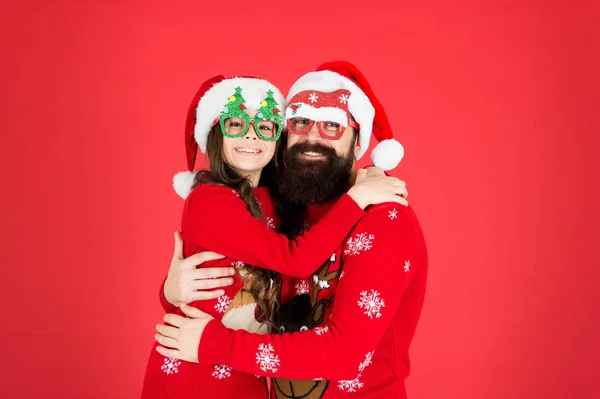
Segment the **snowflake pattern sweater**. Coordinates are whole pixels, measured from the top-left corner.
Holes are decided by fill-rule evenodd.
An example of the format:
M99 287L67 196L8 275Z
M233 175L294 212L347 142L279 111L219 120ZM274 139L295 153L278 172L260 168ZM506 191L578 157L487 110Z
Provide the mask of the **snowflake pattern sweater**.
M406 398L404 382L410 371L408 350L420 316L425 293L428 263L426 245L420 226L412 208L393 204L383 204L368 209L365 215L337 249L311 279L296 279L296 293L290 314L284 320L286 334L260 335L229 329L216 319L207 325L200 343L199 356L201 364L224 364L236 371L273 377L273 397L279 399L301 398L305 399L364 398ZM308 225L315 225L332 205L308 207ZM307 310L303 316L298 315L303 301Z
M195 188L185 202L182 220L182 234L185 258L207 249L225 255L225 259L205 263L201 267L234 266L240 272L234 276L234 284L225 288L225 294L215 300L197 301L190 304L210 314L225 325L235 330L241 329L261 334L269 333L267 325L263 323L253 298L242 290L245 283L243 277L246 263L274 270L286 275L302 277L310 276L331 253L343 238L365 213L348 195L344 195L319 223L294 241L274 231L279 225L269 193L267 188L256 188L254 192L266 220L259 220L251 215L244 201L229 187L213 185L202 185ZM265 399L268 395L265 377L233 371L228 365L202 365L165 358L156 351L156 342L150 355L144 380L142 398L192 398L196 399L207 398ZM181 311L163 299L163 305L167 312L183 315Z

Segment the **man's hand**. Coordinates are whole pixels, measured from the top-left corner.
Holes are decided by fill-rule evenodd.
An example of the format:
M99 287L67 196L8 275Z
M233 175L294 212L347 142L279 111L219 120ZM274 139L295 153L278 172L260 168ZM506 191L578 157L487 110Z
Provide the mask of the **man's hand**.
M192 302L192 301L213 299L225 294L222 289L215 290L215 288L224 287L233 284L233 280L230 276L235 275L235 269L231 267L220 267L197 269L197 266L207 261L219 259L223 259L224 256L211 252L202 252L183 259L183 242L180 232L175 232L175 242L174 253L166 281L164 285L164 291L165 297L169 303L178 306Z
M158 332L155 336L156 341L160 344L156 349L160 354L166 357L184 360L190 362L198 363L198 350L201 337L206 326L213 317L193 307L186 305L182 305L181 309L188 318L173 314L165 314L164 321L170 325L160 324L156 326Z

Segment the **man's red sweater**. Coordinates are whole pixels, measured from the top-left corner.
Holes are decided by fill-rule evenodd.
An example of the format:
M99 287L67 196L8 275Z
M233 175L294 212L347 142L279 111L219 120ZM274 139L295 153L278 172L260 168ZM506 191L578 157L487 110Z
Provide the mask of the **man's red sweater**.
M204 365L225 364L236 371L273 377L273 396L277 398L329 399L350 397L363 398L406 398L404 382L409 374L410 365L408 352L421 312L425 293L428 263L426 245L420 226L412 208L394 204L383 204L368 209L365 215L338 247L327 262L310 279L296 279L296 289L298 296L292 314L300 308L301 297L309 301L309 311L304 319L292 320L284 326L288 333L279 335L260 335L228 329L218 320L211 321L206 327L199 346L199 362ZM308 208L308 223L312 226L323 217L331 205L317 205Z
M230 188L214 185L202 185L195 188L185 202L182 220L182 234L185 258L202 251L210 250L225 255L225 259L205 263L201 267L234 266L242 271L245 263L258 266L292 276L309 277L331 254L343 238L365 213L348 195L342 196L322 220L302 236L292 240L274 231L279 225L267 188L256 188L254 192L266 220L259 220L251 215L244 201ZM202 365L165 358L157 352L155 343L150 356L144 380L142 398L163 398L193 399L210 398L266 399L267 393L264 377L238 372L224 364ZM240 275L234 275L234 285L225 288L225 295L213 300L197 301L190 304L232 327L263 333L268 332L268 328L256 319L256 305L243 290L244 282ZM167 312L183 315L181 311L163 299L163 305Z

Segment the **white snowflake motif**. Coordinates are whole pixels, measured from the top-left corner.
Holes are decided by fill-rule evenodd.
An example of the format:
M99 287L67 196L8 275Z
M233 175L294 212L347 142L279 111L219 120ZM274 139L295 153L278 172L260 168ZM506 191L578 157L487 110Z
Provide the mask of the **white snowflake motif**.
M311 93L309 97L309 100L313 103L317 102L318 98L318 97L315 93Z
M163 364L160 369L168 375L178 373L179 369L180 364L181 366L181 361L178 360L173 358L165 358Z
M240 194L235 190L232 189L232 192L239 198L240 198Z
M295 284L295 291L296 295L307 294L311 293L310 292L310 287L308 282L306 279L302 279L304 280L301 280Z
M359 372L362 373L366 367L368 367L372 362L372 358L374 354L374 351L367 353L365 361L360 364L359 367Z
M214 371L212 374L212 376L218 379L224 379L232 376L231 375L232 368L226 365L215 365L214 367Z
M375 238L373 234L361 233L356 235L354 239L351 238L345 243L348 244L348 249L343 252L347 255L355 255L359 254L363 251L368 250L372 248L372 242Z
M318 378L314 378L313 381L323 381L324 379L319 377Z
M269 218L266 219L267 223L269 228L273 230L275 229L274 219L269 217Z
M238 269L245 266L245 264L243 262L235 260L233 260L231 264L231 266L237 269Z
M373 317L377 318L381 318L381 309L386 306L384 300L380 297L380 293L375 290L371 290L371 292L363 291L360 294L360 300L357 302L359 307L360 308L365 310L364 314L365 314L372 319Z
M353 380L344 380L338 381L338 388L343 391L346 391L350 393L355 392L359 389L363 388L364 384L360 380L360 374L359 377L358 377Z
M397 218L397 210L394 208L393 210L389 211L388 218L389 216L390 220L393 220Z
M364 362L360 363L358 376L353 380L344 380L338 381L338 388L343 391L347 390L349 392L355 392L359 389L363 388L364 384L360 380L363 371L367 367L372 363L372 358L374 351L367 353L366 358Z
M217 304L213 307L220 313L224 313L225 311L229 306L232 300L227 295L223 295L217 298Z
M259 364L262 371L270 371L276 373L280 364L279 356L275 354L273 346L270 344L260 344L258 348L258 352L256 354L256 363Z
M340 279L344 277L345 273L343 270L340 275Z
M330 262L336 262L336 253L333 253L330 258Z
M410 260L406 260L404 266L404 270L405 272L409 272L410 270Z
M349 96L346 94L342 94L339 98L341 104L347 104L349 99Z
M329 326L326 326L322 327L316 327L314 330L316 334L320 336L325 333L329 332Z

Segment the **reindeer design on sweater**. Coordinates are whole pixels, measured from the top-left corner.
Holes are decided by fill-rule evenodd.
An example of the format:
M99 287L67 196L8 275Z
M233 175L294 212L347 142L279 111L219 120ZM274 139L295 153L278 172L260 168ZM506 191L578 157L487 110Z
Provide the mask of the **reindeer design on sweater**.
M242 279L243 288L238 291L225 311L222 319L222 323L229 328L236 330L242 329L252 333L265 334L270 333L270 327L265 321L263 316L254 298L247 290L250 286L253 277L244 267L238 270L238 273Z
M320 325L324 320L327 309L332 307L334 298L319 298L319 292L330 287L330 282L339 278L341 272L341 268L331 271L335 255L322 266L313 277L310 293L298 295L289 303L282 306L280 312L280 332L296 332L314 328ZM321 399L327 389L329 382L324 380L306 381L283 379L273 379L276 399Z

